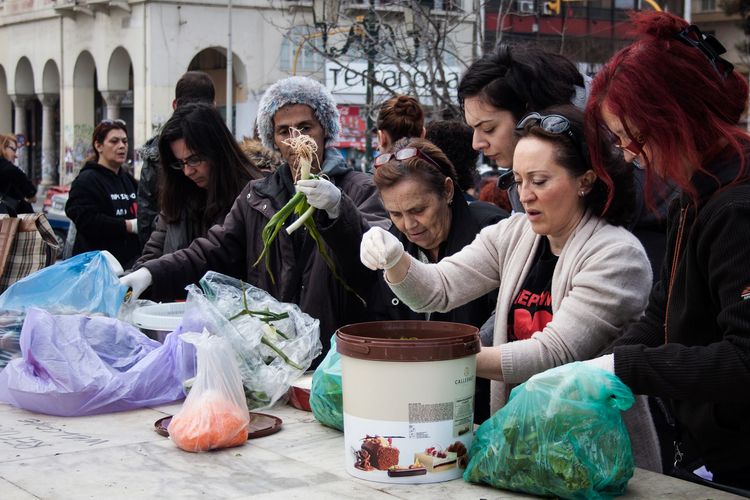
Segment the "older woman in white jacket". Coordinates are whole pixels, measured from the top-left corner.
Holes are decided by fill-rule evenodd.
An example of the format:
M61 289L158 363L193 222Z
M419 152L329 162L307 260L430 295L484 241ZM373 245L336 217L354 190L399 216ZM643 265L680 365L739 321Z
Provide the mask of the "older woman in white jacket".
M477 376L491 379L491 409L493 413L503 406L513 385L522 383L535 374L565 363L593 358L619 335L626 325L639 319L646 307L652 278L648 257L639 241L621 225L633 211L632 172L620 156L608 158L606 166L591 167L584 141L582 112L568 105L524 116L517 126L518 141L513 160L515 180L525 212L483 229L471 245L436 264L425 264L410 257L394 237L376 228L365 234L361 246L361 261L372 269L385 269L386 280L396 294L415 311L443 311L455 308L498 287L493 346L483 348L477 359ZM635 413L639 421L630 425L635 450L647 448L646 456L636 457L639 466L660 470L656 436L643 400L638 401L642 409ZM606 167L615 184L608 188L598 177L597 169ZM615 189L614 201L605 208L607 189ZM633 427L640 428L634 437Z

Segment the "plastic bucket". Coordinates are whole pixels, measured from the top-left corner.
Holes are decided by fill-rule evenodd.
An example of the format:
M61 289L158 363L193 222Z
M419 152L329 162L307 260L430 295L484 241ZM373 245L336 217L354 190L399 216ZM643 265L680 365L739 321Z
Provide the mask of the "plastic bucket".
M186 302L170 303L158 304L140 307L134 310L132 316L133 323L145 334L151 338L163 343L167 335L173 331L180 325L185 310Z
M468 462L468 451L473 438L473 415L475 386L476 354L480 349L478 328L464 324L427 321L385 321L354 324L340 328L336 334L337 351L342 355L342 378L346 468L348 473L361 479L390 483L427 483L451 480L461 476Z

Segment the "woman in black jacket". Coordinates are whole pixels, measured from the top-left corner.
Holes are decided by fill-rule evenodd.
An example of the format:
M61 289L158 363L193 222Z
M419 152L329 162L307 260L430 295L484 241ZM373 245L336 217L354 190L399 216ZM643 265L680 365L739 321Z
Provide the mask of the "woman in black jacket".
M666 256L659 281L654 285L645 315L619 338L612 353L591 362L619 376L636 393L661 397L670 403L676 422L675 474L694 481L707 480L713 485L743 488L746 496L750 491L750 358L750 135L736 125L747 104L748 81L720 56L724 47L712 36L704 36L696 26L668 13L644 12L633 17L640 39L616 54L595 77L587 111L589 134L610 139L623 151L626 161L637 159L649 178L661 178L676 183L683 192L669 210ZM591 151L595 165L600 162L604 151L595 146Z
M242 151L225 124L223 119L213 106L199 103L180 106L163 127L159 140L159 149L161 165L159 194L161 211L156 222L156 227L145 246L143 253L134 267L138 268L148 261L187 247L195 239L206 235L210 227L216 224L222 224L235 199L249 181L263 177L264 173L252 163Z
M136 203L137 181L123 167L127 160L128 140L125 122L121 120L104 120L95 127L92 139L92 154L72 184L66 208L66 214L76 226L76 236L73 251L74 255L93 250L108 250L118 260L124 269L129 268L140 254L140 245L136 232L137 201Z
M30 213L34 212L31 202L36 201L36 189L25 173L12 163L16 160L18 144L14 135L0 135L0 213L6 213L12 216L21 213Z

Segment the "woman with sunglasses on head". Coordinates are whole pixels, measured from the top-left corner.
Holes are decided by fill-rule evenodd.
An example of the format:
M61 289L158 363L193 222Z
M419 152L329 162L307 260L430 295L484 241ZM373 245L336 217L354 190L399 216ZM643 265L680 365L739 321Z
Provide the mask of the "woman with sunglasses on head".
M67 215L76 226L76 235L73 251L74 255L93 250L108 250L120 263L124 269L130 268L140 254L141 248L136 232L137 202L136 204L137 182L123 167L127 160L128 140L125 122L121 120L104 120L95 127L92 138L92 153L72 184L65 210Z
M161 161L160 183L160 214L157 219L156 226L134 268L139 268L146 262L189 246L194 239L205 236L211 226L223 223L237 196L250 181L264 177L264 172L254 165L242 151L225 124L224 120L211 104L193 103L178 107L161 131L158 144Z
M0 135L0 213L6 213L12 216L22 213L34 213L32 204L36 199L36 188L23 171L14 165L17 155L18 144L14 135Z
M501 43L495 50L473 63L462 76L458 88L458 98L464 113L465 122L474 129L472 147L483 153L484 157L495 162L499 168L513 168L513 154L517 138L514 134L515 124L528 112L571 103L583 109L587 95L587 81L572 62L561 55L547 52L531 46L511 46ZM515 211L524 210L513 187L510 192L510 199Z
M617 157L606 158L614 183L613 198L607 203L608 189L590 165L583 138L583 112L571 105L527 115L519 122L513 163L515 180L526 213L514 215L482 230L472 244L432 265L410 255L396 236L376 228L365 233L361 246L361 262L371 269L384 269L386 281L399 298L417 312L449 311L498 289L492 347L483 347L477 358L477 376L491 379L491 409L493 413L504 405L512 387L549 368L594 357L619 334L623 327L639 318L646 305L652 278L647 258L639 241L621 225L632 211L632 170ZM661 470L655 435L649 433L637 451L649 453L636 458L638 466Z
M724 50L719 41L678 17L665 13L645 12L633 18L640 39L614 55L594 80L587 115L590 133L621 148L627 161L637 159L650 179L658 177L677 183L683 194L670 206L666 256L660 279L653 288L646 314L615 342L612 353L594 360L595 364L616 373L635 393L658 396L671 403L677 430L676 471L684 478L698 480L696 469L705 480L711 476L715 486L728 485L750 491L750 389L750 202L750 135L736 124L747 102L748 86L745 77L732 70L732 65L720 57ZM612 146L597 142L592 149L593 162L600 165Z

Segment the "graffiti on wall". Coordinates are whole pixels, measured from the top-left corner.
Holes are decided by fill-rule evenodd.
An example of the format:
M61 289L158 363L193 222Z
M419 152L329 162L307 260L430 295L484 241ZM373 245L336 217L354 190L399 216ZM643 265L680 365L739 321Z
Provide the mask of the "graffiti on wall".
M91 148L91 140L94 128L91 124L76 124L72 126L65 126L64 130L65 144L64 164L62 169L60 182L63 184L70 184L82 167L86 157L90 154Z

